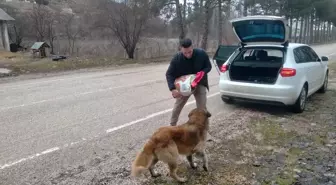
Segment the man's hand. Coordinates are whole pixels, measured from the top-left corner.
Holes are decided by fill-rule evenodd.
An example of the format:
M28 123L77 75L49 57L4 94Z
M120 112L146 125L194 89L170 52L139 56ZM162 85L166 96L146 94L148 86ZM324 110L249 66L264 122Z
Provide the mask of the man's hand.
M172 96L175 98L177 98L181 97L181 95L178 91L178 90L175 89L170 92L172 92Z

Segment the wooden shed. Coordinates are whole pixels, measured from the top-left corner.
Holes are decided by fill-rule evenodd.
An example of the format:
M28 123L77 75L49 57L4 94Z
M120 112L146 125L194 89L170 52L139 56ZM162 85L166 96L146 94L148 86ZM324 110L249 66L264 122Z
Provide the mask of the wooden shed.
M47 57L47 49L51 47L45 42L35 42L33 46L31 47L33 54L34 57L38 55L40 58L44 58Z

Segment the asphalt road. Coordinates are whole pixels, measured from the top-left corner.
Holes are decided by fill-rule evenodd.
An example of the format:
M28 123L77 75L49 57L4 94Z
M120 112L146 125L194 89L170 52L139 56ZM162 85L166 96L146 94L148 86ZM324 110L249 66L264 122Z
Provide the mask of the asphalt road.
M114 70L109 70L94 72L76 73L45 78L0 83L0 185L29 184L91 184L102 179L98 176L105 176L109 178L104 180L111 182L113 177L113 184L132 184L131 180L124 180L129 172L129 166L137 150L154 130L161 126L169 124L169 119L174 101L171 97L165 79L165 74L168 64L139 66ZM218 95L218 73L214 67L209 75L210 89L208 103L209 110L216 116L225 116L234 111L234 107L224 105ZM336 54L336 44L313 47L319 53L317 54L331 56ZM186 120L188 111L195 107L193 96L181 115L181 121Z

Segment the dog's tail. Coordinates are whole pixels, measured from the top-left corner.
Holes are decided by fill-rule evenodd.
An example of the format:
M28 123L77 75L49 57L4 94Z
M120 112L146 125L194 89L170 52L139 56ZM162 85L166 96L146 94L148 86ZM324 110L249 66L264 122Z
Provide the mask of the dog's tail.
M132 164L131 176L136 177L149 168L154 158L154 152L155 146L153 142L153 141L149 140L145 145L142 151L138 153L135 159Z

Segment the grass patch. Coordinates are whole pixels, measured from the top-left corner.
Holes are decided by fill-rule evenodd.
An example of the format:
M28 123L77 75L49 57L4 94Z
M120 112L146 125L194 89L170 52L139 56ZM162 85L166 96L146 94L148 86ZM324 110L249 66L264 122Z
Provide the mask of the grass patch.
M11 59L23 57L23 54L18 52L19 53L15 53L4 51L0 51L0 59Z
M263 145L270 145L281 146L285 144L288 141L294 138L297 134L296 132L292 131L288 132L284 130L280 124L273 120L269 119L262 118L260 119L256 119L252 120L252 129L253 133L260 134L261 134L262 138L261 142L262 142Z
M286 155L286 159L285 163L287 167L295 168L294 167L297 161L302 154L303 153L301 149L297 148L290 148Z
M113 58L102 57L88 58L70 58L65 60L59 61L54 61L50 58L39 59L26 56L25 57L17 55L8 55L8 57L4 58L0 61L0 67L4 67L12 70L12 76L23 74L32 73L45 73L66 71L89 68L106 67L121 66L129 64L139 64L158 63L170 61L168 57L163 57L137 60L133 59ZM0 54L0 58L5 56ZM12 57L11 59L7 58Z
M301 155L302 154L302 150L300 148L292 147L294 148L290 148L288 151L289 155L296 156Z
M13 66L15 70L13 71L24 73L39 73L52 72L63 71L79 69L84 68L89 68L101 66L102 67L114 65L129 64L136 63L136 61L132 60L128 60L106 59L71 59L60 61L52 61L52 60L48 58L49 59L43 59L35 61L13 65Z
M285 175L284 177L277 177L275 181L277 183L275 184L282 185L293 185L296 181L294 177L289 175Z
M313 138L314 142L319 145L325 145L327 142L327 137L326 136L318 135L314 135Z
M54 61L50 58L46 58L42 59L38 58L32 58L29 53L19 53L21 52L14 53L3 51L0 54L0 67L3 67L12 70L10 76L14 76L22 74L33 73L45 73L66 71L89 68L108 67L120 66L130 64L139 64L158 63L169 62L174 55L168 55L146 59L130 59L111 57L100 57L78 58L74 57L61 61ZM214 53L208 52L210 57Z
M275 184L282 185L290 185L294 184L297 180L295 178L296 171L298 171L297 163L301 156L303 155L304 151L297 147L288 147L288 144L300 136L297 132L293 131L288 131L283 128L282 124L279 123L271 118L256 118L252 120L251 129L252 133L258 137L256 144L260 145L257 153L256 153L259 157L263 157L267 158L271 156L275 156L279 154L284 155L284 160L277 160L275 164L272 163L268 165L277 165L281 166L281 171L276 171L275 175L263 180L262 184L267 185ZM281 153L278 153L281 151L271 150L268 149L272 147L275 149L282 149ZM271 147L264 147L269 146Z

